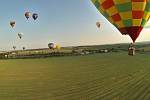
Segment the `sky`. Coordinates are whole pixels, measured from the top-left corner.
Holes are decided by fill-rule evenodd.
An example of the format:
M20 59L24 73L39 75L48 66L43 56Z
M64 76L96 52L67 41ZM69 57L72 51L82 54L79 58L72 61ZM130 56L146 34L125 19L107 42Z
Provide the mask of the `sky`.
M91 2L90 0L1 0L0 7L0 50L11 50L14 45L18 48L16 49L20 49L24 46L29 49L42 48L47 48L47 44L51 42L57 43L58 44L62 46L69 46L88 45L92 45L109 44L118 43L131 42L131 39L127 36L122 36L120 32L103 17L94 6ZM149 41L150 39L150 35L148 34L150 30L149 28L145 28L141 33L141 34L137 40L137 42L144 41ZM31 17L28 21L23 14L27 11L40 14L39 15L39 18L35 22ZM16 20L16 24L15 28L11 28L9 24L9 22L14 20L15 22ZM23 39L19 39L17 35L17 34L21 32L24 34ZM102 24L100 29L97 28L95 23L98 21Z

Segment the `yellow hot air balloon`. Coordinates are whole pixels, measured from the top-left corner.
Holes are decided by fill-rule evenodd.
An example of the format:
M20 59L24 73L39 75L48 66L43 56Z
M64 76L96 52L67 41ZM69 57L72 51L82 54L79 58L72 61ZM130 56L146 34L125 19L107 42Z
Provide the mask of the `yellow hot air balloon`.
M55 48L58 50L62 49L61 48L61 46L57 44Z
M135 42L143 28L148 21L150 17L150 0L91 0L96 7L105 18L111 23L124 35L129 35L133 41L134 42Z

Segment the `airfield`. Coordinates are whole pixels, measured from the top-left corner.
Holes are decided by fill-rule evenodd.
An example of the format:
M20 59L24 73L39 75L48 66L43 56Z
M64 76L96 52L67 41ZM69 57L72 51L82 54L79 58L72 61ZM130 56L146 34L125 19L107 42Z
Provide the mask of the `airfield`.
M12 51L6 52L1 54L0 67L0 100L149 100L150 98L150 46L149 48L150 43L137 43L136 48L136 56L128 56L127 52L128 44L120 44L96 46L90 46L66 47L59 50L54 50L42 49L19 51ZM3 58L6 54L10 54L8 58ZM107 50L107 52L104 51Z

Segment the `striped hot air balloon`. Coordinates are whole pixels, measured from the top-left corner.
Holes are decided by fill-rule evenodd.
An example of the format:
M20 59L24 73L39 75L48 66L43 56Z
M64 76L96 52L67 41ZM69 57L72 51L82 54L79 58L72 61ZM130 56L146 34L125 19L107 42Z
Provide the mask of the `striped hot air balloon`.
M150 0L91 0L96 7L105 18L111 23L124 35L129 35L133 41L134 42L135 42L143 28L148 21L150 17Z

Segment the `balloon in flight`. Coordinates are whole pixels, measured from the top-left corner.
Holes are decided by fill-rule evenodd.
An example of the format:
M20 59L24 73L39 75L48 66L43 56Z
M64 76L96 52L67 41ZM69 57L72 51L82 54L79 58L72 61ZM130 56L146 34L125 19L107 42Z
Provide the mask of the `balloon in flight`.
M54 49L55 48L55 44L53 43L49 43L48 45L49 49Z
M26 49L23 45L22 49L25 50Z
M23 36L23 33L18 33L18 36L21 40Z
M139 36L142 30L148 21L150 17L150 0L91 0L96 7L103 16L119 30L122 34L123 35L129 35L134 43L136 40Z
M38 17L38 14L36 13L35 12L32 16L35 21Z
M16 48L16 46L13 46L14 51Z
M96 22L96 25L99 29L101 25L100 22Z
M28 20L30 18L31 14L30 12L25 12L25 16Z
M16 23L15 21L10 21L10 25L13 29Z
M55 48L58 50L62 49L61 48L61 46L57 44Z

